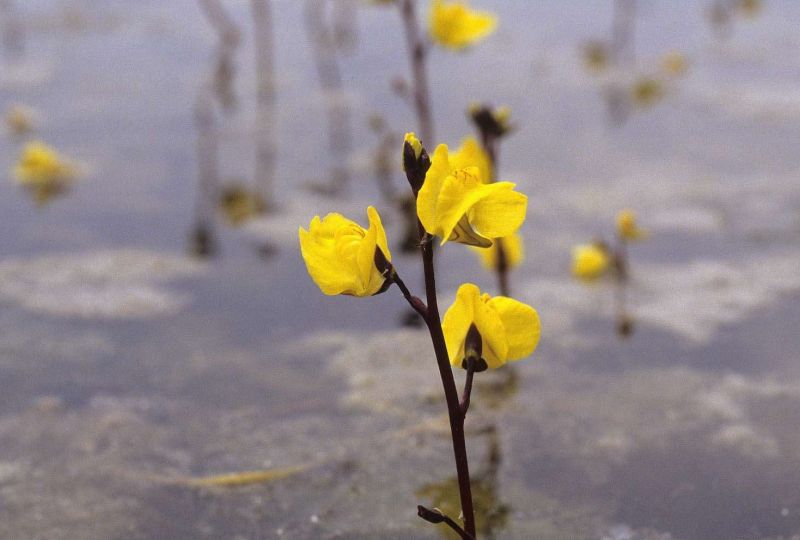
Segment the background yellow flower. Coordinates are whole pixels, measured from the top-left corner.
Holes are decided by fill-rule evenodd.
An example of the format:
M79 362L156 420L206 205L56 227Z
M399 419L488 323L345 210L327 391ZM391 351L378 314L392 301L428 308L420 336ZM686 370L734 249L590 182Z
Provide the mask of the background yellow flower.
M572 271L575 276L581 279L588 280L592 280L598 278L605 273L609 266L610 262L610 255L604 247L594 243L579 245L574 247L572 253Z
M472 10L468 6L466 2L445 2L441 0L433 0L430 13L429 26L430 35L434 42L444 47L457 50L467 47L483 39L492 33L496 27L497 21L496 17L488 12Z
M491 247L486 248L470 247L480 258L484 268L490 271L496 271L498 267L498 244L502 242L507 268L510 269L519 265L524 259L524 244L522 238L519 234L515 233L505 237L495 239Z

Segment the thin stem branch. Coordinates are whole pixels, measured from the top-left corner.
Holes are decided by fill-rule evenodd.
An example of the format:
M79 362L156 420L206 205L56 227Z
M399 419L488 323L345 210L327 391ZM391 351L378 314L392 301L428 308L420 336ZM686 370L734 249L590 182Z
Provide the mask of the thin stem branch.
M457 533L462 539L469 540L475 540L474 536L470 535L463 529L450 517L436 510L430 510L418 504L418 516L427 521L435 524L444 523Z
M267 208L274 207L274 182L276 159L276 142L277 138L275 125L276 111L275 69L273 23L271 0L251 0L251 13L253 22L254 34L256 92L255 161L255 185Z
M403 20L413 79L413 94L415 110L417 117L419 133L422 141L428 144L433 144L434 134L426 67L427 51L425 44L420 35L416 14L416 0L401 0L400 9Z
M473 383L473 378L475 371L475 362L474 358L470 358L467 362L466 376L465 385L460 404L461 415L466 416L470 404L471 394Z
M476 533L467 454L464 432L464 415L461 410L458 393L450 363L442 329L438 305L434 272L434 262L431 238L425 231L421 223L418 223L425 281L428 316L425 320L431 337L447 404L459 487L461 505L466 533L475 539Z
M411 294L411 293L403 281L392 266L390 279L396 284L401 291L404 297L415 311L420 314L425 321L428 317L428 309L424 302L419 298Z

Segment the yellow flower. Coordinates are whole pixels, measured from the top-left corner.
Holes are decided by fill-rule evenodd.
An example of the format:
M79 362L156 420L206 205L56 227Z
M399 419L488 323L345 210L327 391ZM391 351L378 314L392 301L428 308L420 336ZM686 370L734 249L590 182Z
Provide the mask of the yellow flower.
M69 162L53 149L41 142L30 142L24 147L20 157L14 169L14 175L18 183L29 186L56 185L65 185L75 177L76 173L75 166Z
M453 241L475 246L488 247L492 244L491 239L507 236L515 232L526 218L527 196L512 190L516 185L510 182L483 183L479 167L455 168L451 162L447 146L441 143L436 149L417 200L417 214L427 233L442 237L441 244Z
M466 351L467 334L473 324L476 328L481 338L482 357L490 369L498 368L508 361L519 360L531 354L537 347L540 337L540 322L538 314L532 307L510 298L501 296L492 298L487 294L482 295L476 285L468 283L460 286L457 292L455 301L448 309L443 318L442 326L451 365L462 366Z
M646 108L654 105L664 97L664 89L660 81L654 78L646 76L642 76L634 82L631 92L634 103L641 107Z
M624 209L617 214L616 222L617 228L617 233L619 237L625 240L638 240L644 238L647 233L638 226L635 213L629 209Z
M497 24L497 18L492 14L487 12L471 10L466 2L433 0L431 7L429 26L430 35L435 42L444 47L457 50L463 49L483 39L493 32Z
M262 197L256 192L247 188L246 186L238 184L233 184L222 189L218 205L224 216L232 226L237 227L265 211L266 205Z
M761 0L738 0L736 7L740 13L746 17L750 18L754 18L761 11L762 5Z
M473 136L468 136L462 140L461 146L455 151L448 155L449 162L452 169L461 169L472 166L477 167L479 171L480 180L485 183L491 182L491 166L489 157L479 142Z
M371 205L367 210L370 226L366 230L354 222L337 213L330 213L323 219L316 215L310 223L309 231L299 227L299 239L301 250L308 272L323 293L327 295L336 295L371 296L381 291L386 278L376 266L376 250L380 250L387 261L391 261L391 256L388 246L385 232L378 213Z
M32 130L33 126L35 113L29 108L22 105L17 104L12 106L7 110L5 119L9 132L14 135L22 135Z
M588 69L594 72L600 72L606 69L609 63L609 56L607 46L601 42L593 41L586 44L583 48L584 63Z
M519 234L515 233L506 237L496 239L491 247L487 248L470 247L479 255L484 268L490 271L496 271L498 267L498 246L501 242L508 270L517 266L524 260L524 246L522 238Z
M605 247L600 244L594 243L590 244L579 245L573 248L572 255L572 271L575 276L581 279L588 280L592 280L601 276L608 268L610 264L610 255Z
M688 69L688 62L686 56L682 53L678 51L670 51L663 56L661 60L661 66L663 71L668 75L672 77L684 76Z

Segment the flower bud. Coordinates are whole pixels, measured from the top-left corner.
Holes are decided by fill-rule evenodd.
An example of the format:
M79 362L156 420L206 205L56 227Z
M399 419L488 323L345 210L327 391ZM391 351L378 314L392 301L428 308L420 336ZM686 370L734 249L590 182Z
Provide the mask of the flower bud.
M468 113L473 122L484 137L489 136L498 138L508 134L514 129L510 122L510 117L511 113L510 108L506 106L502 106L495 109L488 105L483 105L474 103L468 108Z
M430 167L431 163L430 159L420 140L416 136L412 131L405 135L403 150L403 168L415 197L424 183L426 173Z

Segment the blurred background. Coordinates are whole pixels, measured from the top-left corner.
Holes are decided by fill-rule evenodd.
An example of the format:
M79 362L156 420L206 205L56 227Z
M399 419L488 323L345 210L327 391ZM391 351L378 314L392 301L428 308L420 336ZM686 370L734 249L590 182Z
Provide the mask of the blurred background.
M457 490L443 397L426 331L403 325L408 309L395 289L374 298L324 297L307 275L297 244L297 228L333 210L366 225L366 205L375 205L385 219L396 266L410 287L421 293L419 256L403 253L402 197L408 191L400 166L403 133L420 129L408 98L412 79L398 6L348 0L0 0L0 105L7 125L0 139L0 516L0 538L222 538L440 538L446 534L414 516L417 503L457 513ZM473 0L472 6L496 13L500 26L488 40L460 53L431 48L428 63L435 141L456 146L475 131L466 112L471 102L510 106L515 131L501 142L498 179L514 181L529 198L524 260L509 276L513 295L539 310L543 337L535 355L507 369L478 375L467 435L481 538L784 539L800 537L800 232L800 91L800 4L792 0L573 0L557 2ZM635 210L649 238L629 247L629 279L623 287L609 279L586 284L570 275L570 251L575 244L613 236L615 214L626 206ZM493 293L497 281L465 247L447 244L437 256L440 305L447 306L464 280ZM243 471L272 471L244 485L225 486L207 479ZM43 179L24 171L44 161L56 174ZM419 1L417 14L424 29L429 2Z

